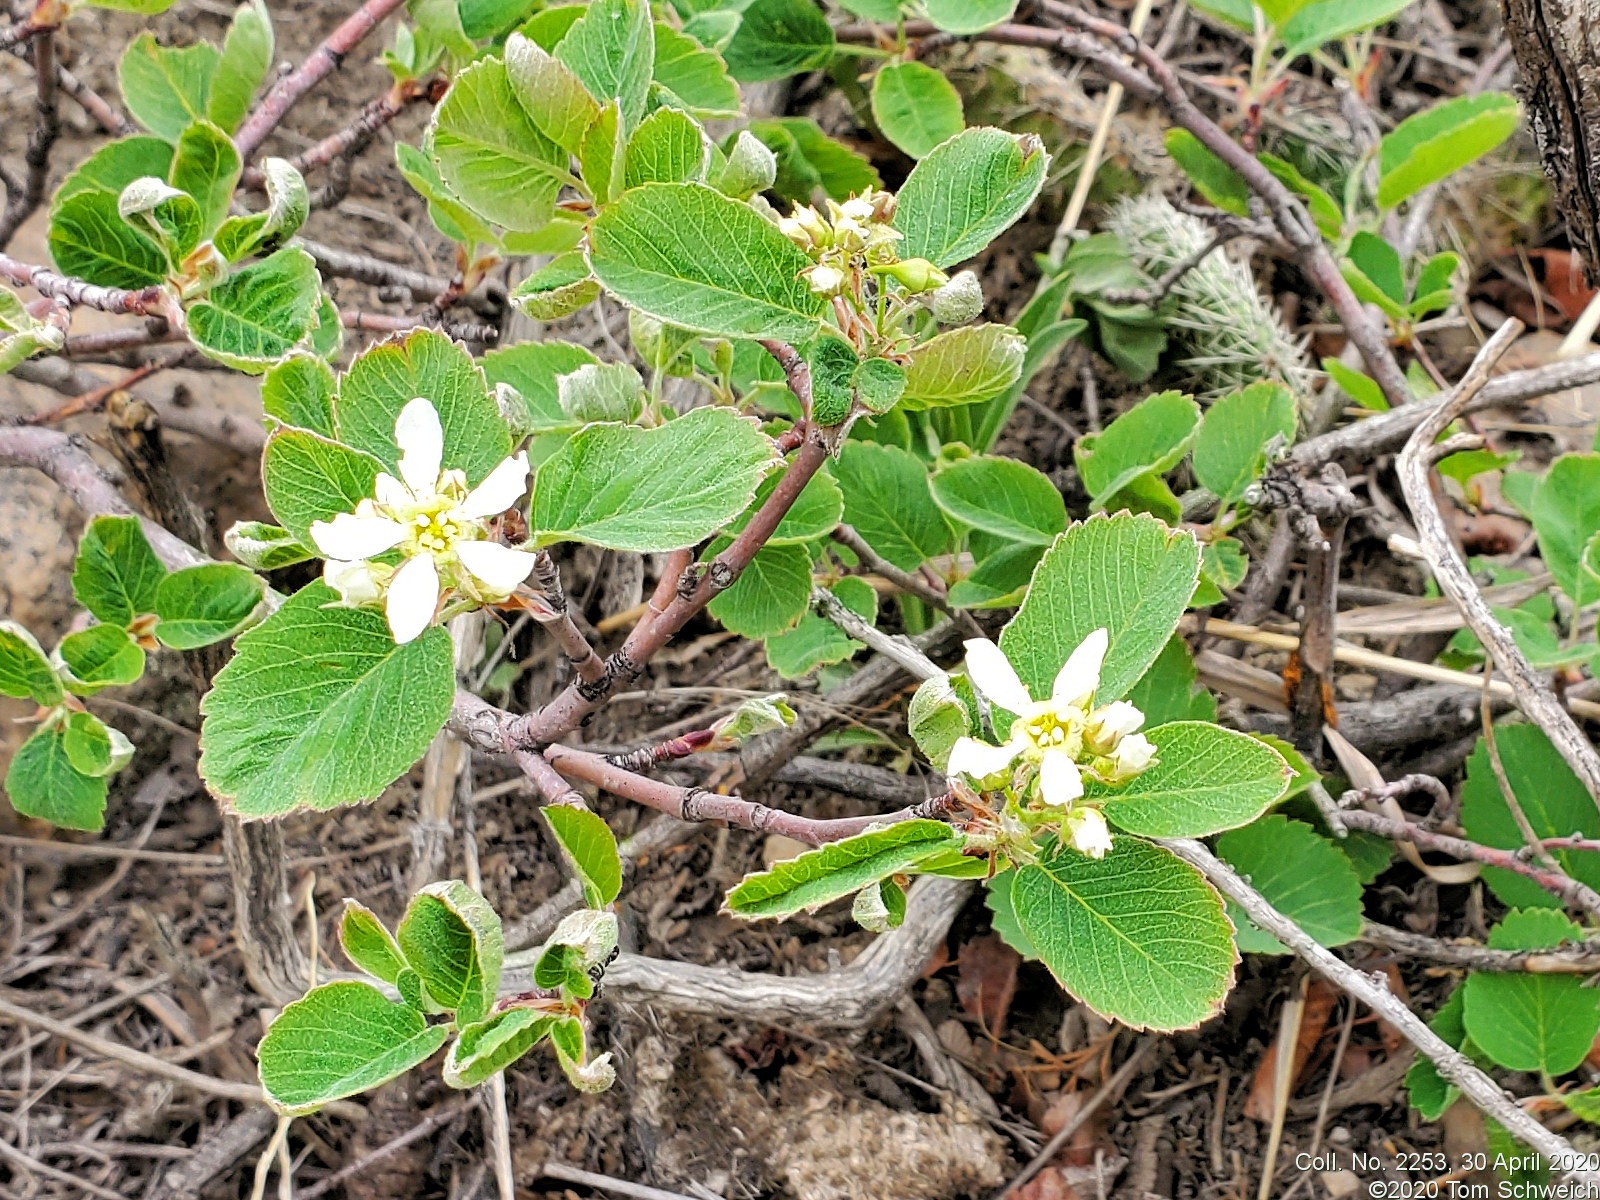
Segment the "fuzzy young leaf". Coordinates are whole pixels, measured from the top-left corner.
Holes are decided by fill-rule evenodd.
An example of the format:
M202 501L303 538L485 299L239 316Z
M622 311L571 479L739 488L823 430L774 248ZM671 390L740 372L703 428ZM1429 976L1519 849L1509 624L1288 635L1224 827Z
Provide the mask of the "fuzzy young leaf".
M1046 546L1067 527L1066 508L1058 490L1041 472L1015 459L988 456L963 459L941 466L931 478L932 497L948 516L966 525L1011 541Z
M624 187L629 189L649 183L674 183L699 182L704 180L711 147L701 127L690 117L676 109L662 108L653 113L639 125L628 141L624 161Z
M1111 422L1101 433L1080 438L1073 453L1083 482L1098 508L1108 507L1108 501L1143 475L1160 475L1181 461L1200 422L1199 408L1191 398L1174 390L1150 396Z
M135 748L125 736L89 712L67 712L62 723L63 748L73 769L83 775L95 778L108 776L122 769L132 758Z
M396 939L409 965L421 975L426 1001L437 1011L452 1013L463 1026L483 1019L493 1006L499 982L504 951L500 918L480 895L459 880L430 884L413 897L396 931Z
M17 814L44 820L62 828L96 832L103 828L108 785L106 778L87 775L75 769L67 753L65 722L55 721L40 727L16 750L5 777L5 790Z
M303 588L262 624L238 637L233 656L202 703L201 773L214 795L240 816L276 816L302 808L325 809L370 800L420 758L449 713L455 682L449 634L436 626L402 647L395 644L381 612L337 607L338 594L319 582Z
M295 348L311 332L320 295L320 281L313 258L299 247L289 247L228 277L188 310L189 330L197 346L208 356L249 374L260 374Z
M26 628L13 621L0 620L0 694L31 700L44 708L59 704L64 694L61 682L40 644Z
M710 335L745 338L774 338L795 343L804 342L817 331L827 301L799 276L811 261L771 223L748 206L697 183L645 185L616 198L595 220L590 230L589 263L602 284L620 299L662 321Z
M1332 948L1359 937L1362 923L1361 882L1349 859L1331 842L1304 823L1274 812L1244 827L1225 833L1217 842L1218 853L1275 907L1321 944ZM1243 914L1229 910L1237 929L1236 941L1241 951L1259 953L1288 953L1277 939L1254 926Z
M899 872L913 868L920 860L962 846L962 837L946 823L929 820L911 820L889 825L811 850L794 859L774 865L770 870L748 876L727 895L726 907L733 915L748 919L781 919L802 911L812 911Z
M912 158L922 159L941 143L961 132L964 126L961 98L955 88L941 72L920 62L910 61L888 63L874 77L870 99L872 114L884 136Z
M512 231L534 232L550 222L558 190L568 177L566 152L542 133L519 101L503 60L489 57L473 64L456 77L446 97L436 111L431 129L432 152L441 178L461 201L483 218Z
M308 1115L331 1101L375 1088L425 1061L443 1045L450 1033L448 1024L428 1025L422 1013L406 1004L389 1001L376 987L360 981L340 981L320 986L286 1007L269 1028L257 1048L260 1080L272 1106L285 1115Z
M917 164L899 192L895 226L905 235L898 248L902 258L924 258L943 268L971 257L1022 216L1043 186L1049 159L1036 135L1014 135L988 127L969 129L941 144Z
M583 16L576 21L555 49L555 53L583 83L592 97L601 103L618 101L623 130L631 131L638 126L645 113L654 61L654 26L648 0L592 0Z
M1531 723L1496 727L1496 743L1511 789L1537 837L1558 838L1581 832L1584 838L1600 838L1600 816L1586 790L1545 734ZM1512 850L1522 848L1524 840L1502 794L1485 744L1481 738L1467 764L1467 777L1461 790L1462 824L1467 837L1481 844ZM1521 908L1559 908L1560 900L1523 875L1495 867L1484 867L1483 880L1503 903ZM1600 855L1552 847L1551 852L1565 873L1591 887L1600 887Z
M1064 989L1099 1013L1130 1026L1165 1031L1192 1028L1217 1013L1232 982L1236 954L1222 901L1197 871L1163 849L1125 835L1098 861L1063 846L1040 862L1018 869L1010 894L1019 928Z
M835 46L834 34L821 10L810 0L755 0L744 8L741 23L723 52L730 74L740 82L751 83L777 79L822 67L832 58Z
M583 132L598 114L600 106L568 66L519 33L512 33L505 45L505 68L511 88L530 118L545 136L573 156L579 153Z
M507 384L515 392L500 407L514 437L574 428L572 420L560 406L559 379L586 365L596 365L599 361L587 348L564 342L524 342L490 351L480 362L491 387Z
M160 245L171 263L181 262L195 249L204 233L200 207L189 194L156 177L145 177L129 185L118 198L118 213L123 220Z
M229 136L211 121L201 120L188 125L177 138L169 177L172 185L191 196L199 207L202 229L208 234L222 223L241 173L241 160Z
M744 700L732 714L719 720L713 727L715 736L708 747L712 749L735 748L751 738L793 726L797 714L789 705L783 692L771 695L751 697Z
M148 543L138 516L101 516L92 520L81 537L72 577L74 597L102 623L125 627L141 614L155 612L156 591L167 572Z
M142 33L130 43L119 61L118 72L123 98L131 114L152 133L168 142L175 142L193 122L206 120L212 86L220 55L214 47L203 42L184 48L161 47L150 33Z
M1048 696L1056 674L1071 652L1095 629L1107 628L1110 640L1095 700L1103 704L1124 696L1167 644L1194 589L1199 569L1199 546L1192 534L1172 530L1147 515L1095 516L1066 530L1046 553L1035 572L1028 596L1001 636L1000 645L1034 696Z
M710 602L706 611L730 631L752 639L766 638L792 629L809 607L812 585L811 556L803 545L768 545L761 548L735 582ZM728 542L712 542L706 553L707 560L719 553Z
M777 159L777 176L772 189L783 198L800 203L809 203L818 187L830 198L842 201L852 194L882 185L878 173L864 157L823 133L813 118L791 117L751 121L749 131L771 149Z
M558 1017L525 1008L512 1008L492 1015L478 1023L462 1028L445 1061L442 1074L447 1085L458 1088L474 1087L506 1068L547 1036Z
M973 732L973 719L965 703L946 675L939 675L921 682L909 703L907 715L907 729L928 761L937 769L944 770L951 750L957 740Z
M932 496L925 467L912 454L894 447L847 440L832 470L843 494L845 519L880 555L903 570L915 571L928 559L950 550L954 535Z
M1103 801L1106 819L1128 832L1155 837L1201 837L1247 824L1284 795L1291 774L1282 757L1271 747L1247 735L1205 722L1183 721L1151 729L1147 735L1157 748L1157 761L1130 782L1113 789L1088 780L1085 792Z
M583 886L586 903L596 909L612 903L621 891L622 875L616 840L602 818L592 812L565 805L548 805L542 811L554 835L571 862Z
M231 216L222 221L213 239L216 248L231 262L276 249L302 226L309 213L309 194L303 176L285 158L267 157L261 163L268 203L266 209L244 216Z
M510 294L509 299L525 315L538 321L552 321L571 315L595 300L601 288L591 275L586 257L579 251L571 251L557 256L548 263L530 273Z
M744 510L772 459L771 443L750 422L721 407L705 407L655 429L608 424L591 426L576 434L539 468L534 487L531 523L539 545L575 540L618 550L653 551L684 547L699 542Z
M254 571L270 571L314 558L314 554L302 544L287 529L262 522L238 521L224 533L224 542L230 553Z
M166 646L181 650L195 649L234 636L251 623L261 603L265 588L265 582L252 571L237 564L215 563L190 567L171 574L162 580L156 596L156 611L160 619L154 633Z
M1285 448L1293 438L1297 427L1295 399L1286 387L1276 382L1261 382L1218 400L1206 413L1195 436L1192 459L1196 480L1217 495L1223 507L1238 499L1265 468L1267 450L1275 438Z
M977 33L1010 19L1017 7L1017 0L925 0L924 8L932 22L943 31L960 35Z
M1511 135L1520 121L1520 109L1514 97L1499 92L1485 92L1450 99L1407 119L1382 139L1379 149L1379 183L1376 202L1383 208L1390 208L1495 149Z
M113 625L95 625L64 637L52 655L51 663L68 691L80 696L92 696L107 687L131 685L144 673L145 653L121 627Z
M1008 326L988 324L948 330L909 351L902 404L907 411L984 402L1007 391L1021 375L1027 343Z
M831 621L808 611L791 631L766 639L768 665L784 679L800 678L819 666L843 661L863 648L863 644L850 638ZM872 624L877 616L877 597L870 584L857 577L849 576L838 581L829 588L848 609Z
M868 932L882 933L903 924L906 908L906 896L894 879L885 879L869 885L856 894L852 907L852 918Z
M215 72L207 108L207 116L218 126L230 133L236 129L248 110L251 99L271 68L275 47L275 38L270 16L262 0L254 0L240 5L229 28Z
M404 955L394 937L372 911L353 899L346 898L339 929L340 942L345 954L357 967L378 979L393 984L408 966Z
M615 913L584 908L565 916L540 951L532 971L534 986L563 992L581 999L589 999L593 994L594 984L589 972L596 968L603 968L617 945L618 925Z
M1579 1067L1600 1029L1600 999L1575 976L1472 972L1464 983L1463 1024L1476 1046L1494 1062L1510 1070L1537 1071L1556 1077ZM1542 908L1510 911L1490 933L1488 943L1493 950L1553 949L1565 942L1581 942L1584 931L1556 910Z

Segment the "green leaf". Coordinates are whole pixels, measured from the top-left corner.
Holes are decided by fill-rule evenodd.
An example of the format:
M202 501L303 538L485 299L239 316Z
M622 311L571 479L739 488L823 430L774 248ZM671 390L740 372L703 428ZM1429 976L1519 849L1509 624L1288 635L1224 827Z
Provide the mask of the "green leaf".
M1048 696L1055 676L1071 652L1094 630L1106 627L1110 638L1096 699L1103 704L1122 697L1145 672L1170 639L1198 579L1200 549L1192 534L1172 530L1147 515L1095 516L1068 529L1043 556L1023 606L1001 634L1000 645L1034 696Z
M1305 177L1293 163L1262 151L1256 158L1282 183L1305 200L1318 231L1331 241L1337 241L1342 233L1344 216L1337 202L1323 189ZM1331 5L1345 4L1351 0L1325 0Z
M1344 364L1334 357L1324 357L1321 365L1336 385L1361 407L1374 411L1388 411L1389 405L1380 385L1369 376Z
M754 640L782 633L794 627L809 606L812 586L811 556L802 545L768 545L762 547L732 585L710 602L707 611L730 631ZM720 540L707 548L706 557L712 557L729 543Z
M156 611L160 619L154 633L166 646L181 650L195 649L233 636L251 623L263 598L265 582L250 569L236 564L216 563L190 567L173 573L163 579L157 594Z
M618 101L624 131L632 131L644 116L654 61L654 26L647 0L592 0L585 15L575 22L554 52L584 84L592 97L602 104L614 100Z
M530 273L511 293L509 299L523 313L534 320L553 321L572 314L589 304L599 295L600 287L591 275L587 261L580 251L571 251L560 255Z
M484 219L457 198L445 184L433 159L417 148L403 143L397 143L395 149L397 167L407 183L427 201L430 219L438 230L448 239L469 247L481 244L493 245L497 240Z
M1517 128L1521 111L1514 97L1499 92L1484 92L1448 100L1408 118L1382 139L1379 149L1379 181L1377 201L1381 208L1391 208L1498 147Z
M584 131L578 156L583 180L591 192L596 206L607 206L623 192L624 182L626 138L619 129L620 119L617 101L612 101L603 106Z
M568 177L566 152L542 133L519 102L502 59L481 59L459 74L436 111L430 129L433 156L441 178L458 199L483 218L514 231L536 231L550 221L559 188Z
M339 929L340 942L346 955L358 968L383 981L394 984L408 964L395 938L372 911L353 899L346 898Z
M107 687L131 685L144 673L145 652L121 627L114 625L95 625L64 637L52 656L52 664L68 691L78 695L92 696Z
M54 706L62 700L63 692L60 680L41 646L28 630L14 621L0 620L0 694L31 700L42 707Z
M72 577L74 597L102 623L125 627L141 614L155 612L156 590L167 572L148 543L138 516L103 516L92 519L81 537Z
M771 546L799 544L827 536L839 524L843 511L843 497L838 485L830 475L820 471L807 485L793 503L765 544ZM739 534L784 478L782 469L772 472L764 479L751 503L742 514L727 526L726 532L731 535Z
M320 281L313 258L299 247L289 247L230 276L187 310L190 332L197 346L210 357L249 374L259 374L293 350L311 331L320 295Z
M1231 928L1219 897L1195 870L1160 847L1123 835L1103 859L1092 859L1069 848L1059 848L1038 863L1018 868L1011 895L1019 928L1064 989L1096 1011L1135 1028L1169 1031L1194 1027L1217 1013L1231 983L1236 959Z
M439 1011L454 1013L459 1024L465 1025L483 1019L494 1005L501 973L503 954L502 926L497 915L480 895L461 881L446 881L428 885L413 897L396 931L396 939L409 965L420 974L427 1000Z
M942 268L971 257L1022 216L1042 188L1050 158L1035 135L1013 135L995 128L972 128L941 144L917 164L899 192L895 226L905 235L898 248L902 258L926 258Z
M57 206L70 197L87 193L105 195L114 201L129 184L140 178L151 177L166 179L171 166L173 147L166 141L153 136L135 135L108 143L88 158L65 179L53 197L52 205Z
M288 530L264 522L243 521L234 523L224 534L224 541L229 551L245 565L256 571L271 571L313 558L314 554L297 540Z
M1165 143L1168 154L1186 173L1198 192L1214 207L1239 216L1248 216L1250 192L1245 180L1186 129L1173 128L1167 131Z
M638 125L627 143L624 174L624 187L630 189L648 183L679 183L704 181L710 146L698 122L676 109L662 107Z
M260 1080L273 1108L288 1115L308 1115L331 1101L373 1089L429 1059L444 1043L451 1032L446 1024L428 1025L422 1013L403 1003L390 1002L376 987L360 981L340 981L320 986L286 1007L269 1028L257 1048Z
M1580 606L1600 597L1600 586L1587 577L1581 568L1585 544L1600 527L1600 454L1562 454L1550 467L1534 491L1528 513L1538 537L1540 556L1563 591Z
M63 722L63 748L73 769L83 775L95 778L109 776L127 765L134 753L134 746L120 732L106 725L89 712L66 712Z
M1508 1070L1537 1071L1558 1077L1580 1066L1600 1029L1600 998L1576 976L1472 972L1464 983L1463 1025L1477 1047L1493 1061ZM1552 949L1566 942L1581 942L1584 931L1557 911L1546 908L1512 911L1489 933L1489 948L1500 950Z
M901 400L904 408L911 411L981 402L1002 394L1020 377L1027 343L1009 326L987 324L951 329L912 349L907 356L905 389Z
M515 392L502 407L514 437L572 428L572 421L560 405L558 379L586 365L595 365L599 361L587 348L564 342L525 342L491 351L482 358L481 365L491 389L507 383Z
M1322 45L1387 23L1407 7L1411 0L1318 0L1303 6L1279 31L1280 39L1287 49L1282 61L1285 65L1301 54L1308 53Z
M1297 426L1296 404L1292 392L1277 382L1260 382L1220 399L1208 409L1195 436L1192 454L1196 481L1216 494L1224 507L1240 498L1248 485L1256 480L1265 468L1269 448L1275 439L1285 449L1293 439Z
M656 551L696 545L745 509L772 460L771 443L747 420L722 407L704 407L655 429L609 424L589 426L571 438L539 468L534 485L531 524L539 545L576 540L619 550Z
M1333 844L1306 824L1275 813L1223 835L1217 842L1218 853L1280 912L1289 917L1320 944L1331 947L1354 940L1360 934L1362 923L1361 883L1348 858ZM1237 929L1236 941L1241 951L1257 953L1289 953L1276 939L1255 926L1229 906Z
M1157 762L1129 782L1116 789L1087 780L1086 794L1103 801L1106 818L1127 832L1156 837L1202 837L1249 823L1284 795L1290 775L1287 765L1272 747L1245 734L1204 722L1183 720L1148 730L1147 737L1157 748Z
M860 403L874 414L881 415L893 408L901 401L908 385L908 376L904 367L894 361L883 358L867 358L856 367L851 382Z
M802 911L811 911L915 865L919 860L962 846L962 837L944 822L917 819L892 824L811 850L794 859L775 864L769 871L749 875L727 895L726 907L733 915L748 919L782 919Z
M831 621L807 611L793 630L768 638L765 643L768 665L785 679L801 678L817 667L843 661L862 649L864 644L850 638ZM870 584L857 577L849 576L838 581L828 589L850 610L871 624L877 618L877 596Z
M1431 1059L1419 1055L1407 1073L1405 1081L1411 1103L1426 1120L1437 1121L1459 1096L1458 1090L1440 1076ZM1453 1048L1460 1049L1467 1040L1463 1019L1465 992L1458 986L1451 993L1445 1003L1428 1022L1430 1028Z
M600 106L568 66L519 33L512 33L505 46L505 67L511 89L527 114L543 135L573 156L579 153L583 132L599 113Z
M924 0L924 8L930 20L943 31L958 34L978 33L1010 19L1017 6L1017 0Z
M405 405L418 396L429 399L438 414L443 430L442 467L462 469L470 485L476 485L511 452L510 436L482 373L463 345L435 330L418 329L401 340L378 344L356 358L340 381L334 405L338 435L345 443L376 457L391 474L398 475L399 448L394 437L395 421Z
M933 499L948 516L966 525L1009 540L1045 546L1066 528L1067 518L1061 494L1043 473L1013 458L983 456L963 459L941 465L930 480Z
M214 75L206 114L211 121L230 133L238 128L248 110L251 99L271 68L275 49L275 38L270 16L262 0L240 4L230 25Z
M96 191L83 191L57 201L51 212L48 240L52 259L61 273L77 276L99 286L138 289L160 284L169 270L166 256L153 240L129 226L120 218L115 196Z
M161 47L150 33L142 33L129 44L119 63L118 72L124 102L136 120L158 137L174 143L191 123L206 119L212 87L220 56L215 47L203 42L184 48Z
M831 60L835 46L834 34L824 15L811 0L755 0L744 8L739 27L723 52L730 74L739 82L750 83L777 79L825 66Z
M1533 724L1515 724L1496 727L1496 745L1514 795L1537 836L1556 839L1580 832L1585 838L1600 838L1600 815L1585 788L1546 736ZM1509 850L1519 850L1525 842L1500 790L1485 743L1480 739L1467 764L1467 776L1461 791L1461 821L1466 836L1474 842ZM1524 876L1498 867L1484 867L1483 880L1504 904L1524 908L1559 908L1561 901ZM1591 887L1600 887L1600 855L1552 848L1551 852L1565 873Z
M533 967L532 975L535 986L556 990L579 999L587 999L593 995L594 983L589 974L591 970L604 967L617 944L618 925L615 913L580 909L564 917L540 951Z
M985 903L991 913L993 930L1001 936L1002 940L1029 961L1038 961L1039 955L1036 948L1023 930L1017 918L1013 893L1017 872L1013 869L998 873L988 880L986 886Z
M1204 687L1197 684L1197 673L1186 643L1181 637L1174 636L1125 697L1144 714L1147 727L1158 727L1175 721L1215 721L1217 708L1215 699Z
M263 377L261 389L264 414L288 425L308 430L329 438L336 438L333 407L336 384L332 369L323 358L305 352L296 352L274 365Z
M316 521L328 521L340 513L353 512L359 501L372 495L376 476L385 466L373 457L306 430L284 428L274 431L267 439L262 468L265 498L274 515L302 546L313 546L309 527Z
M160 246L171 263L182 262L198 245L204 233L202 212L192 196L155 177L147 177L130 184L118 199L118 215L142 234L149 236Z
M817 329L827 300L812 291L801 273L811 260L773 225L748 206L700 184L650 184L626 193L604 209L590 227L590 265L605 287L625 302L665 322L710 335L805 342Z
M653 70L654 82L700 119L737 116L740 105L739 87L728 77L726 65L720 55L704 46L693 37L658 21L654 28L655 48Z
M1109 507L1108 500L1141 476L1163 473L1181 461L1200 422L1199 406L1189 397L1173 390L1150 396L1111 422L1100 434L1087 435L1074 446L1074 455L1081 479L1099 509Z
M907 710L907 729L928 761L937 769L944 770L951 750L957 740L973 733L973 717L947 675L939 675L923 681L914 693Z
M583 885L586 904L593 908L601 908L614 902L621 890L622 871L615 838L602 818L590 811L566 805L547 805L541 810L563 850L567 855Z
M59 827L94 832L103 828L108 785L106 778L85 775L74 768L66 752L66 732L62 722L58 721L39 727L22 745L13 756L5 777L5 788L12 805L18 814L47 821Z
M826 135L811 117L793 117L755 120L747 128L773 151L778 161L778 173L772 190L785 199L809 204L816 189L841 202L852 194L880 186L882 180L866 158Z
M88 0L89 7L149 15L160 14L172 6L175 0Z
M952 606L978 608L1013 607L1019 603L1043 554L1043 548L1036 544L1028 543L1007 546L984 557L969 575L951 585L948 598Z
M1452 252L1443 252L1432 257L1419 272L1412 290L1413 299L1408 309L1414 318L1420 318L1432 312L1447 308L1454 300L1452 280L1460 265L1460 257Z
M207 121L199 121L187 127L177 139L170 175L171 184L192 196L200 209L203 229L207 235L216 229L227 215L228 207L241 172L240 158L230 139L221 129Z
M402 647L395 644L381 612L334 607L338 593L318 582L303 588L262 624L238 637L234 655L202 702L201 772L214 795L239 816L273 816L304 808L323 810L371 800L420 758L448 715L455 689L449 634L436 626Z
M870 97L873 118L886 138L912 158L922 159L941 143L961 132L964 127L961 99L955 88L941 72L920 62L911 60L886 64L874 77Z
M847 440L832 470L844 497L844 519L880 555L903 570L915 571L928 559L952 549L953 533L933 499L925 467L914 455L895 447Z
M1361 299L1378 305L1394 322L1404 321L1408 315L1405 308L1407 293L1403 276L1403 268L1398 252L1381 237L1364 230L1355 234L1351 241L1343 272L1351 287Z
M460 1088L474 1087L506 1068L548 1035L557 1017L525 1008L511 1008L461 1030L444 1063L443 1078L449 1086Z

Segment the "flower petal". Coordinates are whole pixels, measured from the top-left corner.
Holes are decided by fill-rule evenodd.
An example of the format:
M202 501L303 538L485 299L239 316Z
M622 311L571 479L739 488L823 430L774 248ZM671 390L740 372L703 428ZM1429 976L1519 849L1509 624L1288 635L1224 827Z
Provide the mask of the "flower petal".
M457 542L455 549L461 563L472 576L486 585L485 591L501 597L508 596L532 571L536 558L535 553L516 550L492 541L476 540Z
M1108 646L1108 633L1104 627L1089 634L1068 658L1055 679L1052 691L1052 701L1059 705L1083 707L1090 701L1099 684L1100 673Z
M1070 843L1075 849L1093 859L1099 859L1112 849L1112 838L1104 816L1097 808L1079 807L1068 818L1067 823Z
M516 504L526 492L529 467L526 452L521 452L504 460L468 494L458 509L459 515L470 518L485 518L495 516Z
M1144 734L1133 733L1121 738L1111 756L1114 770L1114 782L1124 782L1148 768L1155 760L1156 748Z
M947 765L947 774L965 775L975 780L981 780L1005 771L1013 761L1016 751L1011 746L996 746L968 737L962 737L953 745Z
M395 426L395 440L402 453L398 464L401 477L412 492L419 497L432 494L438 482L442 462L443 434L439 416L431 401L419 396L407 403L398 415Z
M993 703L1015 714L1023 713L1033 704L1032 698L1003 652L995 643L984 639L970 639L965 642L967 671L975 688Z
M434 561L429 555L423 554L409 559L397 572L390 584L386 602L386 615L395 643L404 645L421 635L431 623L439 600L439 578Z
M380 472L375 476L374 495L378 504L392 509L413 503L415 498L407 487L393 476L385 472Z
M348 607L358 607L374 603L380 598L381 590L374 565L364 561L345 561L330 559L324 562L323 581L340 594L342 604Z
M1091 726L1097 740L1114 746L1121 737L1135 733L1143 725L1144 715L1136 706L1124 699L1098 708L1091 716Z
M1039 784L1041 797L1045 804L1054 807L1066 807L1083 795L1082 779L1078 766L1068 755L1059 751L1046 751L1039 770Z
M406 538L406 528L399 523L384 517L361 517L350 514L340 514L331 522L312 522L310 534L319 551L326 557L343 561L367 559L393 548Z

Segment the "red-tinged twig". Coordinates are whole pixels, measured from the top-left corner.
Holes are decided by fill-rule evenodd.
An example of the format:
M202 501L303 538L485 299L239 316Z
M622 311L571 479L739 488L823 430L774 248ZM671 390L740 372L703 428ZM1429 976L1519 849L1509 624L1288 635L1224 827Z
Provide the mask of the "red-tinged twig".
M54 24L41 24L30 18L0 30L0 49L8 49L12 47L19 46L28 41L53 32L58 27Z
M511 603L527 612L544 627L571 664L579 680L579 688L596 686L606 678L606 665L572 618L558 568L547 550L539 550L536 556L533 575L540 594L534 595L524 589L513 596Z
M1432 831L1418 824L1360 810L1343 812L1342 818L1349 828L1377 834L1395 841L1408 841L1423 850L1445 854L1460 861L1475 862L1513 872L1530 880L1567 903L1595 915L1600 915L1600 893L1559 871L1551 871L1528 860L1526 849L1508 850L1486 846L1457 837Z
M560 773L586 782L686 822L720 821L753 832L779 834L815 846L857 835L872 825L941 817L956 803L948 794L890 813L849 818L813 819L775 809L732 795L720 795L701 788L686 788L651 779L616 766L603 757L556 744L545 749L543 758Z
M409 104L428 97L430 85L411 81L392 88L382 96L369 102L348 125L318 142L305 151L290 158L289 162L302 174L327 165L338 159L348 159L356 157L369 146L380 130L392 122ZM264 187L265 177L259 167L246 168L241 178L241 185L254 190Z
M34 38L32 46L36 80L36 125L29 138L24 157L27 173L21 194L8 195L4 214L0 218L0 248L7 246L20 226L43 202L47 194L50 154L60 134L54 31L47 28Z
M123 137L136 131L127 118L113 108L108 102L70 71L58 63L55 68L56 83L60 90L72 99L108 133L116 137ZM11 54L24 61L31 61L30 45L24 43L4 48Z
M638 774L642 774L665 762L675 761L692 756L704 749L716 738L716 731L709 729L701 729L652 745L643 747L626 753L605 755L606 761L616 768Z
M142 315L159 315L163 305L163 291L158 285L137 290L102 287L75 277L61 275L47 268L22 262L0 253L0 277L18 286L31 286L42 295L62 300L69 304L108 312Z
M128 388L173 364L163 361L149 363L136 369L119 380L84 393L53 409L26 418L23 423L40 426L51 425L73 416L98 411L110 396L117 392Z
M340 67L345 57L387 17L402 6L404 0L367 0L364 4L348 18L294 71L277 82L235 134L234 143L242 159L248 160L294 105L318 83Z

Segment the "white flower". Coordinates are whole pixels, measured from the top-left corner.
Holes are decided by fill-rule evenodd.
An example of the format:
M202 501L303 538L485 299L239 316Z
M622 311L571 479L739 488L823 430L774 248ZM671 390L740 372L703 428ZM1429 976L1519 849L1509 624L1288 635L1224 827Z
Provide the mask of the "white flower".
M828 265L819 265L806 272L812 291L822 295L833 295L839 292L844 282L844 274L838 269Z
M856 222L865 223L873 220L875 216L874 204L870 198L866 196L850 198L841 204L830 206L836 208L839 216Z
M1131 734L1120 739L1110 755L1113 765L1111 783L1120 783L1132 778L1147 768L1155 759L1155 747L1143 734Z
M1068 817L1065 822L1068 839L1073 848L1093 859L1102 858L1112 847L1112 838L1103 814L1098 809L1079 805Z
M432 402L420 396L407 404L396 419L395 438L400 449L399 480L383 472L376 476L373 499L363 499L352 513L339 514L330 522L314 522L309 533L325 557L324 579L349 607L373 604L382 596L391 632L399 645L415 639L432 623L443 599L458 592L481 604L506 600L532 569L536 556L489 540L487 520L513 506L525 494L529 469L525 452L506 458L470 491L461 470L441 471L444 431ZM369 560L397 548L404 560L397 570Z
M1136 706L1126 701L1118 701L1096 709L1090 715L1086 732L1086 740L1093 748L1109 750L1118 745L1121 739L1138 731L1143 724L1144 716Z

